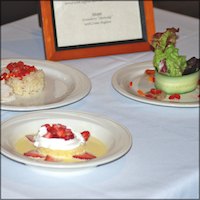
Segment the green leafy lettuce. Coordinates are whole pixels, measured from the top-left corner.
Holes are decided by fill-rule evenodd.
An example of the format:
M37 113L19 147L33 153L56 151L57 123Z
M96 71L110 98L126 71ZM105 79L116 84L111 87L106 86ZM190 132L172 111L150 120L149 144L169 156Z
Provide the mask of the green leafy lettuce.
M154 53L153 64L156 69L159 73L162 73L169 76L182 76L182 74L187 65L186 58L186 56L183 56L179 55L179 51L175 46L177 37L176 32L180 31L178 30L180 29L171 28L167 29L166 30L166 31L162 33L158 33L154 34L153 39L151 44L154 49Z

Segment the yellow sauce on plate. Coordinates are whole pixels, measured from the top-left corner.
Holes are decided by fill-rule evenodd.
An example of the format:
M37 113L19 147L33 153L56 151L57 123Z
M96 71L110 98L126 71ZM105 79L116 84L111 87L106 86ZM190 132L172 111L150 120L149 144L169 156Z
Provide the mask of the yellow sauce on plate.
M90 137L84 146L76 148L75 150L53 150L45 148L39 148L35 147L31 141L30 141L25 137L19 139L16 143L15 148L17 152L23 155L25 154L23 153L33 150L39 150L42 155L46 156L47 154L54 157L57 157L57 160L63 162L82 162L87 160L85 160L74 158L71 156L80 154L84 151L90 153L98 158L106 154L107 150L107 148L105 144L98 139L94 137L90 136ZM34 159L39 159L37 158L33 158ZM30 157L28 158L32 158L32 157Z

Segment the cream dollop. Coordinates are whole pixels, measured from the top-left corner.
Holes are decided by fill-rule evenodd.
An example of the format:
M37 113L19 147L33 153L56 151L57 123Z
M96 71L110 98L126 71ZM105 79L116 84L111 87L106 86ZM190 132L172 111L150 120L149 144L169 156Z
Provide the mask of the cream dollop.
M60 138L47 138L43 137L47 132L47 128L44 126L42 126L39 130L37 134L34 138L35 142L34 141L34 146L39 147L47 148L55 150L71 150L76 148L80 146L85 144L85 141L83 137L80 133L74 133L74 139L67 140Z

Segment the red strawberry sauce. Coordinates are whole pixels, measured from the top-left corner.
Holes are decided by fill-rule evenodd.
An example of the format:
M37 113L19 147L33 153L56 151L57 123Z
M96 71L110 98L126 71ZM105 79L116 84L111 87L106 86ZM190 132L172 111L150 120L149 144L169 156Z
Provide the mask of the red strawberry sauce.
M20 80L25 76L31 73L32 72L38 71L37 70L35 66L30 66L23 63L25 62L19 61L19 62L15 62L9 63L6 67L6 68L9 72L8 73L4 72L5 73L1 74L1 80L7 80L11 77L16 77L20 79Z

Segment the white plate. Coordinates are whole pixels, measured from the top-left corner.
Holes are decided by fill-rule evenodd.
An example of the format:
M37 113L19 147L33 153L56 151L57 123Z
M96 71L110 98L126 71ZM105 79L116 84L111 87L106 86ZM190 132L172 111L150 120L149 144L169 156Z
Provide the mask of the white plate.
M122 68L116 72L114 74L112 78L112 84L115 89L121 94L131 99L145 103L146 103L163 106L178 107L199 107L199 88L198 88L194 91L186 94L182 94L180 100L170 100L169 101L168 96L163 100L156 100L147 98L140 95L137 92L139 89L145 92L148 92L151 88L155 88L154 84L152 82L148 81L147 77L145 74L145 70L148 69L153 69L152 65L152 61L148 61L146 62L138 63L127 66ZM134 83L132 84L134 85L130 86L130 82Z
M119 158L128 152L132 145L132 137L130 133L126 128L115 122L109 119L99 116L93 114L69 111L67 112L41 111L36 111L28 114L18 116L8 120L2 123L1 130L1 153L7 157L14 160L28 165L32 167L39 167L40 169L61 170L87 169L108 163L115 160ZM55 162L48 162L35 160L24 156L18 153L15 149L15 145L17 140L22 137L30 133L38 132L37 131L40 126L46 123L59 123L64 124L70 127L74 130L78 131L89 130L92 136L96 137L98 139L106 145L108 150L105 156L83 162L69 163Z
M39 96L32 98L18 98L12 102L6 103L2 103L1 107L3 110L26 111L37 110L48 109L62 106L70 104L80 100L84 97L90 92L91 88L91 83L87 76L78 70L63 64L56 62L42 60L20 59L2 59L1 62L1 68L6 66L8 63L13 62L22 61L26 64L30 65L34 65L38 69L42 69L45 74L45 87L43 92Z

